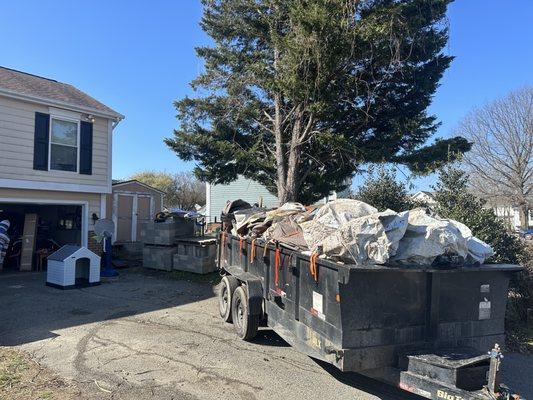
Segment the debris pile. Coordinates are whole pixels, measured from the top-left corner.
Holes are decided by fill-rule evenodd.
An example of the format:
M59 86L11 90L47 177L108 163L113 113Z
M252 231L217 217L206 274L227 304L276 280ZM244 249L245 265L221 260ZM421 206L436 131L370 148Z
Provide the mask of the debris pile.
M226 231L240 237L260 238L267 242L277 242L287 247L344 263L364 265L373 264L383 264L396 266L478 265L494 254L492 248L487 244L473 236L469 228L463 224L453 220L441 218L425 208L419 208L399 213L389 210L381 212L364 202L350 199L339 199L320 206L306 207L299 203L286 203L278 208L269 210L253 206L241 200L228 202L222 217Z

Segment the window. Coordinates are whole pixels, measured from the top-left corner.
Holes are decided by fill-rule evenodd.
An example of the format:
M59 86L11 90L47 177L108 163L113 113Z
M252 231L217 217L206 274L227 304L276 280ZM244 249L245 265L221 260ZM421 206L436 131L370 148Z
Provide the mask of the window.
M50 169L53 170L78 172L78 148L79 126L78 122L53 118L51 118L50 147Z

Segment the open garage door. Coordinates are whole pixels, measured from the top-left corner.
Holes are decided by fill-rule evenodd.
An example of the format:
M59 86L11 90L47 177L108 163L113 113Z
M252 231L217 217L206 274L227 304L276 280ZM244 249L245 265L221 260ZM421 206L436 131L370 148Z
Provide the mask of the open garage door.
M10 241L4 261L0 268L12 270L30 271L35 270L43 270L46 266L46 257L60 247L66 244L82 245L83 205L44 204L32 203L4 203L0 201L0 220L7 219L10 223L8 234Z

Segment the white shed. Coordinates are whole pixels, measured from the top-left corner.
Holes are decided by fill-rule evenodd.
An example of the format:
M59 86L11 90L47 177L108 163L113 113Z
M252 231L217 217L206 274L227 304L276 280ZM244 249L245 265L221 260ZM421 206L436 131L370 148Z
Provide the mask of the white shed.
M65 289L96 285L100 283L100 257L85 247L73 245L65 245L48 257L47 270L47 285Z

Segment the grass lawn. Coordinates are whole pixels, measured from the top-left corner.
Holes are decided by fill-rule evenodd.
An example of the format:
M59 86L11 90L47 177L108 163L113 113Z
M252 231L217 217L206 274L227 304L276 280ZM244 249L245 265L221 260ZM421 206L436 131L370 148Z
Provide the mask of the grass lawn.
M219 284L221 277L218 271L213 272L208 274L198 274L190 272L182 271L173 271L169 273L169 274L172 279L179 280L183 280L191 282L215 284Z
M0 399L21 400L49 400L51 399L64 400L84 399L80 391L74 386L65 382L55 374L33 361L24 353L5 347L0 347Z

